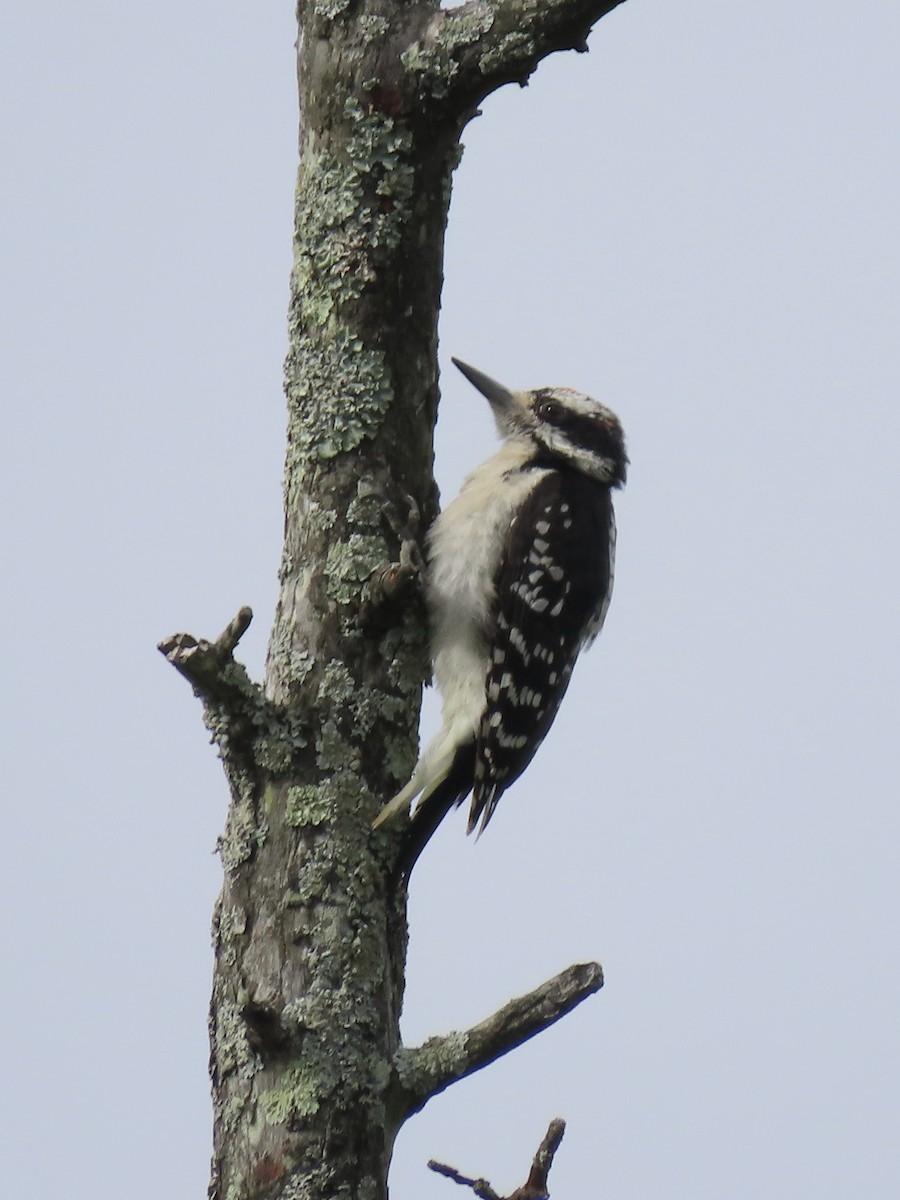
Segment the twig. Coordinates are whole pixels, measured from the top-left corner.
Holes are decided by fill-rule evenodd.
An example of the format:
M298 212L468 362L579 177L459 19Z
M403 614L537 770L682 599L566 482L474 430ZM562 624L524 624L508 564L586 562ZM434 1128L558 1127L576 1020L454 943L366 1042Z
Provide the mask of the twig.
M481 1200L502 1200L487 1181L481 1178L473 1179L463 1175L454 1168L448 1165L440 1163L435 1160L429 1160L428 1165L429 1169L446 1177L461 1185L470 1187Z
M429 1168L461 1185L470 1187L481 1200L549 1200L548 1176L555 1155L565 1131L565 1122L557 1117L551 1122L533 1161L526 1183L505 1198L499 1196L488 1181L482 1178L474 1179L463 1175L451 1166L431 1160L427 1163Z

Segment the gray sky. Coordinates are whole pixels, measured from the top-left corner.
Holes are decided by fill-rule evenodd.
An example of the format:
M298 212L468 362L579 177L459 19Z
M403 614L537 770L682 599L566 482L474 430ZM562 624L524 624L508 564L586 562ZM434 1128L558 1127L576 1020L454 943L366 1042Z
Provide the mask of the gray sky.
M448 234L442 346L514 386L570 384L617 409L629 436L632 470L620 502L617 588L605 633L582 663L552 734L477 846L463 838L464 817L446 822L415 875L405 1034L410 1041L473 1022L576 959L599 958L608 986L561 1025L430 1105L400 1136L393 1195L452 1200L462 1194L424 1169L431 1155L488 1178L503 1192L520 1182L551 1116L570 1122L552 1177L554 1197L893 1200L900 1188L897 907L900 875L898 585L900 418L898 414L900 7L886 0L758 2L631 0L597 27L588 56L556 55L525 90L504 88L467 132ZM209 1144L206 1026L210 911L221 877L212 849L223 820L227 791L189 689L153 650L175 629L215 635L245 601L258 613L241 649L258 676L274 602L281 521L282 392L296 113L291 4L9 2L0 54L4 308L0 355L7 435L2 439L5 823L0 1174L10 1197L91 1200L149 1200L205 1196ZM437 471L446 495L494 444L486 405L452 369L445 376Z

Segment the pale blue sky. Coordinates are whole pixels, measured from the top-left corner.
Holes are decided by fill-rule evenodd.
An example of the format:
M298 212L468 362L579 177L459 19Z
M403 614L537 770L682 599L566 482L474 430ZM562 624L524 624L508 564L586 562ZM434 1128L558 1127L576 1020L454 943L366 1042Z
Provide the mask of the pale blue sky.
M597 27L588 56L556 55L524 90L505 88L468 129L448 233L442 347L516 387L566 383L599 396L622 416L633 465L619 505L619 571L608 627L580 667L553 734L476 847L451 818L415 874L405 1032L410 1041L473 1022L575 959L599 958L608 986L559 1027L436 1101L401 1134L392 1183L396 1199L457 1200L454 1185L424 1170L432 1155L512 1190L553 1115L570 1122L551 1180L555 1199L602 1195L610 1200L893 1200L900 1189L898 629L900 280L900 8L887 0L629 1ZM209 1143L206 1027L210 911L221 878L213 851L227 792L189 689L153 650L174 629L215 635L243 602L258 614L241 650L260 673L280 551L281 389L296 134L292 4L11 2L0 48L4 310L0 364L7 430L0 446L5 536L5 824L0 1175L15 1200L119 1200L205 1196ZM445 376L437 472L447 495L494 443L487 406L451 367Z

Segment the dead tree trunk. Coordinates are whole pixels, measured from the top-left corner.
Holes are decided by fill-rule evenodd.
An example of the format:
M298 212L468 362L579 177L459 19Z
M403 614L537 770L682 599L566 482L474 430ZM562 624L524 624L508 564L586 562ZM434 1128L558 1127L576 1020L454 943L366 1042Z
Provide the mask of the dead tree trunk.
M438 397L436 350L444 232L461 131L486 95L505 82L525 82L542 57L556 49L584 49L591 25L622 0L486 0L451 10L398 0L300 0L299 11L300 148L286 384L288 423L281 588L264 686L252 683L231 655L251 615L244 609L215 643L176 634L160 647L198 693L230 783L231 804L220 848L225 880L214 918L216 963L210 1023L215 1123L212 1200L384 1198L393 1140L403 1120L437 1092L554 1022L603 982L596 964L574 967L471 1030L405 1049L398 1038L406 946L405 894L387 884L398 837L370 831L378 807L407 779L414 762L421 686L428 670L424 613L402 584L409 572L377 573L423 532L436 509L431 444Z

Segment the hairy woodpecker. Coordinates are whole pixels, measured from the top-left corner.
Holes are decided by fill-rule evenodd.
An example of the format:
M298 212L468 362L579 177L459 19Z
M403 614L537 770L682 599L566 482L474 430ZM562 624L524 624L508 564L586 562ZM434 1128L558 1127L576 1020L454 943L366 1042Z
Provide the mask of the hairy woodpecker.
M428 534L427 594L435 681L442 695L443 726L423 751L407 785L380 811L376 827L403 812L421 795L401 851L400 869L407 872L446 813L472 793L467 832L486 827L504 790L526 769L551 725L567 687L578 654L599 632L608 609L613 581L616 528L610 490L625 483L627 460L620 421L607 407L576 391L560 387L514 393L474 368L454 358L455 365L489 401L503 443L497 452L467 477L458 497L439 515Z

